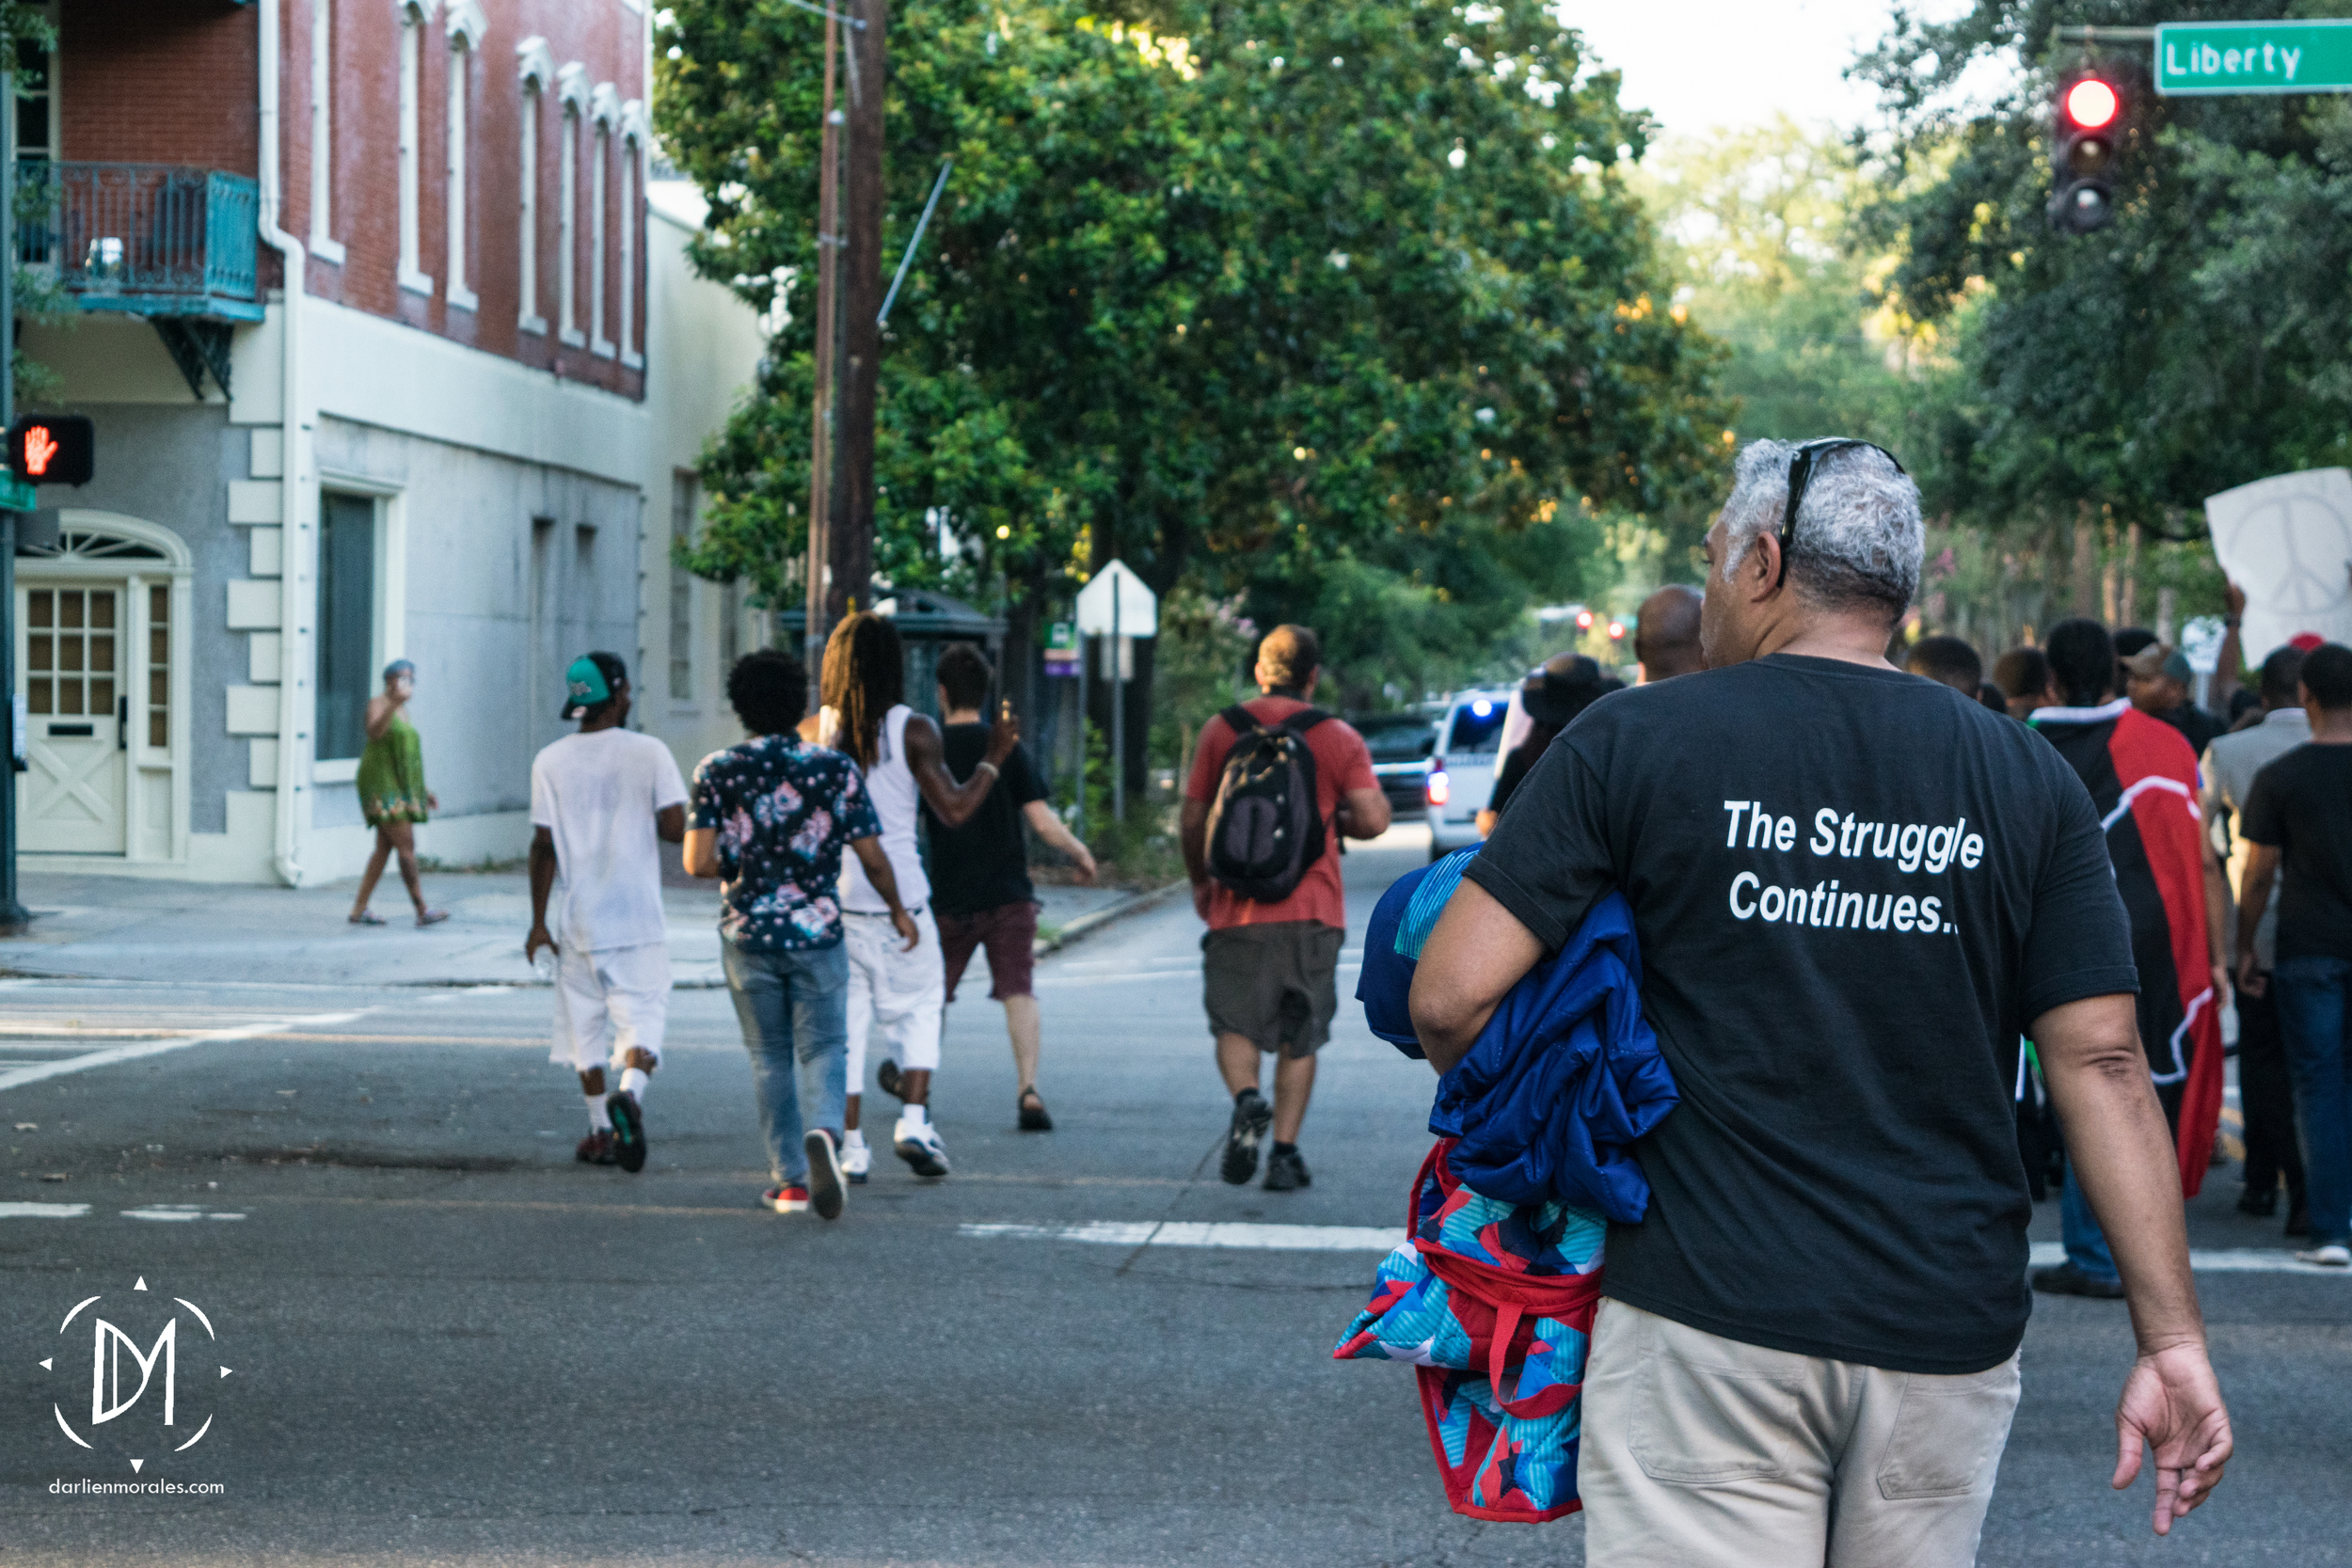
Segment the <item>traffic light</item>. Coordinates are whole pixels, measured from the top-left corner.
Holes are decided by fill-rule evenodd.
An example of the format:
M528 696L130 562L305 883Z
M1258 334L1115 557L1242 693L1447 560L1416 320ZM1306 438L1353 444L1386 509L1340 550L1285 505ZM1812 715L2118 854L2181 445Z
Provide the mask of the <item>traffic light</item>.
M89 483L94 471L94 427L90 418L79 416L25 416L9 429L8 467L17 478L30 484L81 485Z
M2055 103L2051 150L2053 187L2047 214L2054 229L2065 233L2083 235L2104 227L2112 218L2115 202L2115 171L2129 119L2129 100L2121 71L2103 67L2077 71L2061 79Z

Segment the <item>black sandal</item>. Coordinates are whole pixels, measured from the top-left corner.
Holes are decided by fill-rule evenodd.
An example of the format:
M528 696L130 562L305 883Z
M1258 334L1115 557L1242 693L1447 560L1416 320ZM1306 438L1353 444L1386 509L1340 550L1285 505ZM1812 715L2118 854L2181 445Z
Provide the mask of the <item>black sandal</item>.
M1021 1132L1043 1132L1053 1131L1054 1123L1037 1091L1033 1087L1023 1091L1017 1105L1018 1127Z

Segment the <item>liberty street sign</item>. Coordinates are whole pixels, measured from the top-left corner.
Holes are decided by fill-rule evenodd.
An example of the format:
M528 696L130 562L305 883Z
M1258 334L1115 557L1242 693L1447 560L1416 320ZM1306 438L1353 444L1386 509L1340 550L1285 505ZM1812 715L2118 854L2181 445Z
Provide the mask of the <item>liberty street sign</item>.
M2155 86L2164 96L2352 92L2352 20L2308 22L2223 22L2159 24L2155 30Z

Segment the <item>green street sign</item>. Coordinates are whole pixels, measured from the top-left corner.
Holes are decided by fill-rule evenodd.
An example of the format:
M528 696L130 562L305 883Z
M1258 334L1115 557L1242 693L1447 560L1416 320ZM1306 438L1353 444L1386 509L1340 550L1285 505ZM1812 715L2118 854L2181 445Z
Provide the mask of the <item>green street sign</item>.
M0 473L0 509L23 512L37 510L39 506L37 491L35 486L10 474Z
M2159 95L2169 96L2352 92L2352 20L2309 22L2201 23L2158 24L2155 30L2155 83Z

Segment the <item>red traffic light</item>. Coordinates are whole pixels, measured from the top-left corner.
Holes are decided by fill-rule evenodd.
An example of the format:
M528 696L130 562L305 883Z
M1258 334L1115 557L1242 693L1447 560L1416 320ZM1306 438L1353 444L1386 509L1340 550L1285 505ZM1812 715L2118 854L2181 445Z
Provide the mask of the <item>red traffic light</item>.
M2078 128L2093 131L2104 129L2117 118L2121 108L2121 98L2112 85L2095 76L2088 76L2076 83L2064 94L2063 106L2067 118Z
M94 427L90 418L79 416L28 416L19 420L9 430L8 467L20 479L31 484L82 485L89 482L94 470Z
M1581 610L1576 617L1576 623L1580 630L1590 630L1595 621L1594 613L1589 610Z
M1621 640L1625 633L1625 627L1621 622L1613 620L1609 623L1608 628L1608 636L1613 640Z

